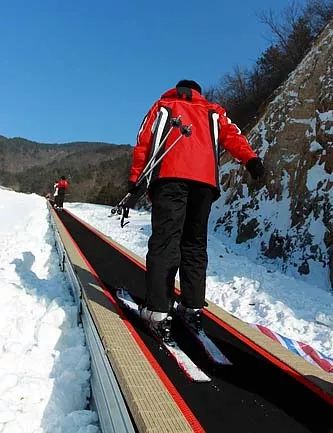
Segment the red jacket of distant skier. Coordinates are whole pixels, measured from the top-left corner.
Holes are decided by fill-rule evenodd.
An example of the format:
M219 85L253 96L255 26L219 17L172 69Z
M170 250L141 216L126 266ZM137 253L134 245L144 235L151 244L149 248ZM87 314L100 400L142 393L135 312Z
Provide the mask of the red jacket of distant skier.
M137 143L134 149L132 165L129 180L133 182L137 181L147 162L151 159L170 129L170 119L179 117L183 125L192 125L192 133L189 137L183 136L154 169L149 182L162 178L169 178L186 179L201 182L219 188L218 171L218 164L221 150L226 149L235 158L244 164L250 159L257 156L240 130L227 116L225 110L219 105L208 101L198 92L191 89L189 95L180 94L179 89L175 88L166 92L152 107L144 119L138 134ZM155 156L156 161L160 154L169 148L180 133L178 128L172 128L162 147Z
M61 179L57 182L57 185L58 189L62 189L66 190L68 188L68 184L69 185L67 180Z

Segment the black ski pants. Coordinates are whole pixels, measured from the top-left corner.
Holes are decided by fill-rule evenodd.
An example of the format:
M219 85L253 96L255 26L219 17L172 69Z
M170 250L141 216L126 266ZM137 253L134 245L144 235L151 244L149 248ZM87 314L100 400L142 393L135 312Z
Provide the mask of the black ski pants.
M63 205L65 196L65 189L61 188L60 190L59 188L58 194L55 198L55 203L57 207L61 207L62 209Z
M184 306L194 308L203 308L205 299L207 258L207 234L208 220L212 203L216 196L216 191L208 185L196 182L179 180L158 180L151 188L150 196L152 201L152 233L148 243L146 282L147 289L145 302L145 306L152 311L168 312L172 306L175 280L176 274L179 268L179 273L181 293L181 301Z

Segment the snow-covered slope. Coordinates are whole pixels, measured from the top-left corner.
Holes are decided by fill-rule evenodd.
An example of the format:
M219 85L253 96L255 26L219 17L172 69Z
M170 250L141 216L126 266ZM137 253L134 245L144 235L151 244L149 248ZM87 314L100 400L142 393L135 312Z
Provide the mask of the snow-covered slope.
M45 199L34 194L27 195L0 188L0 289L1 293L0 312L0 433L98 433L99 429L96 425L97 417L95 413L85 409L90 395L90 361L82 328L76 324L77 309L70 294L68 284L60 270L57 252L55 251L53 233L49 224L48 212Z

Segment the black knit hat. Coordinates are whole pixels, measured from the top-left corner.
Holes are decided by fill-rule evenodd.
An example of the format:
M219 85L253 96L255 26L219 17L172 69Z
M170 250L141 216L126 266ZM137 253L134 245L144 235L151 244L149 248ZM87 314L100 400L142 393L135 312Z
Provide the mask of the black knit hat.
M198 91L201 95L202 91L201 86L196 82L192 80L181 80L176 84L176 88L180 87L184 87L192 89Z

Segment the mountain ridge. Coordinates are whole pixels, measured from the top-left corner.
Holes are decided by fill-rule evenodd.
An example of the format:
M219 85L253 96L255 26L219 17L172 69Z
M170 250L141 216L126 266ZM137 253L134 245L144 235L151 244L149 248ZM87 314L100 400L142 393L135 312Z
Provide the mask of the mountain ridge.
M19 137L7 138L0 135L0 183L17 191L29 193L33 192L42 195L52 192L54 181L62 175L69 177L71 186L67 199L71 201L81 201L108 204L114 204L125 192L125 188L132 151L132 147L127 145L98 142L88 142L84 141L54 144L41 143Z

